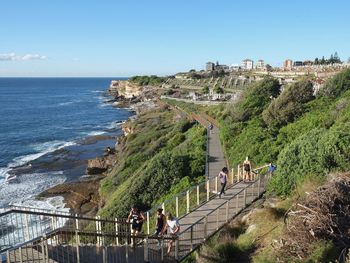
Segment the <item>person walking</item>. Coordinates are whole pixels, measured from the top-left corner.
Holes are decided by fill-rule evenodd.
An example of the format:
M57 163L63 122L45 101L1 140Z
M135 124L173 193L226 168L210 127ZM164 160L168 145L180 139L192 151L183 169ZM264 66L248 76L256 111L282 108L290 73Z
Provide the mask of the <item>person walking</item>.
M221 198L221 195L224 194L225 194L225 189L227 182L227 177L228 171L227 167L224 167L220 172L218 176L221 184L221 189L219 194L219 198Z
M175 217L170 213L168 213L167 216L167 224L169 231L170 235L173 239L170 240L168 246L167 255L169 255L173 246L176 236L177 238L178 233L180 230L180 225L176 217Z
M243 163L244 176L243 177L244 182L249 181L251 181L251 163L248 158L247 156L245 160Z
M156 223L156 227L155 236L157 236L159 237L167 233L166 228L167 224L166 217L163 213L163 209L162 208L158 208L157 211ZM160 246L161 245L160 240L156 240L158 241L158 246Z
M271 178L271 177L276 169L277 169L277 166L272 164L273 163L269 163L268 168L268 177Z
M139 212L137 207L134 205L133 205L127 219L127 223L131 223L131 235L133 236L132 243L134 245L136 244L135 239L136 236L138 236L142 229L143 222L145 219L145 218L142 212Z

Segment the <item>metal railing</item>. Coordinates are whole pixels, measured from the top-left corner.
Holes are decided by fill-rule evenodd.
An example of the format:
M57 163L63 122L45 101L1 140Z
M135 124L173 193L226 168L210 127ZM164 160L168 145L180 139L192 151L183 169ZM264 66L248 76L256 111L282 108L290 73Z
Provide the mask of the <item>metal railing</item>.
M160 237L150 235L152 229L150 223L156 218L151 217L152 210L147 211L147 235L132 236L130 230L130 223L119 219L109 220L98 218L83 217L62 212L53 213L47 210L39 209L23 209L19 207L14 207L4 210L0 215L0 241L1 245L0 255L4 262L131 262L175 262L183 259L230 220L261 195L265 188L267 177L263 174L254 181L245 185L243 189L239 189L231 196L225 196L226 201L181 231L177 237L164 236ZM193 210L204 204L216 195L218 184L217 178L211 178L163 203L164 211L175 211L174 214L180 219ZM174 245L170 254L166 253L167 245L173 239Z
M262 174L254 181L248 184L232 196L229 199L206 215L199 219L181 232L178 237L176 249L179 249L175 254L179 256L175 257L180 260L188 255L208 238L217 232L222 227L241 212L249 204L260 197L260 196L265 190L268 175Z

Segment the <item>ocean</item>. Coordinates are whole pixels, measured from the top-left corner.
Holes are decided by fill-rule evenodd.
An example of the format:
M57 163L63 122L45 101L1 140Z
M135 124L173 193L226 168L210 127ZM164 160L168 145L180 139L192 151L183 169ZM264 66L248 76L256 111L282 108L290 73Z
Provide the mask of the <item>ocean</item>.
M106 91L112 79L108 78L0 78L0 208L10 205L21 205L52 209L60 208L64 206L61 198L51 198L47 200L36 200L35 196L50 187L64 182L75 181L85 176L87 159L102 155L105 147L109 146L114 147L117 136L121 134L121 123L134 114L126 109L119 109L106 102L111 99Z

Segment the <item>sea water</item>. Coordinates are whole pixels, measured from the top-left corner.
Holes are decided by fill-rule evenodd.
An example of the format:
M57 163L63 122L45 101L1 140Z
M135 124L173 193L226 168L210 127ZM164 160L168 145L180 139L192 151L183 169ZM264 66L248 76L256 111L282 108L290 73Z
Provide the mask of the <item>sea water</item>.
M87 159L102 155L105 147L114 146L116 136L121 135L120 124L133 114L127 110L114 108L110 103L105 102L111 99L106 92L111 80L110 78L0 78L0 208L12 204L32 206L53 209L64 206L60 198L51 198L43 202L35 199L36 195L52 186L65 182L74 181L85 175Z

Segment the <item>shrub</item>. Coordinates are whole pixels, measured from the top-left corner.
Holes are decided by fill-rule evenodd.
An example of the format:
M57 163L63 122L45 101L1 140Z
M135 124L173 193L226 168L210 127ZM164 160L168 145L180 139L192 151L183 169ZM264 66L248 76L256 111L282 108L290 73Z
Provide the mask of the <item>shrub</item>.
M251 117L255 116L260 115L265 108L270 102L272 98L277 97L280 91L280 87L279 82L275 79L268 77L254 84L245 91L241 100L234 106L233 112L233 119L236 121L248 121Z
M336 75L332 78L328 80L318 94L320 96L328 96L334 98L335 98L339 96L350 88L350 69L347 69L342 72Z
M309 102L315 98L313 94L313 87L311 81L301 81L288 86L286 88L275 100L273 100L267 109L265 109L262 115L265 122L268 126L278 127L278 128L288 123L292 122L300 116L305 112L305 103Z

